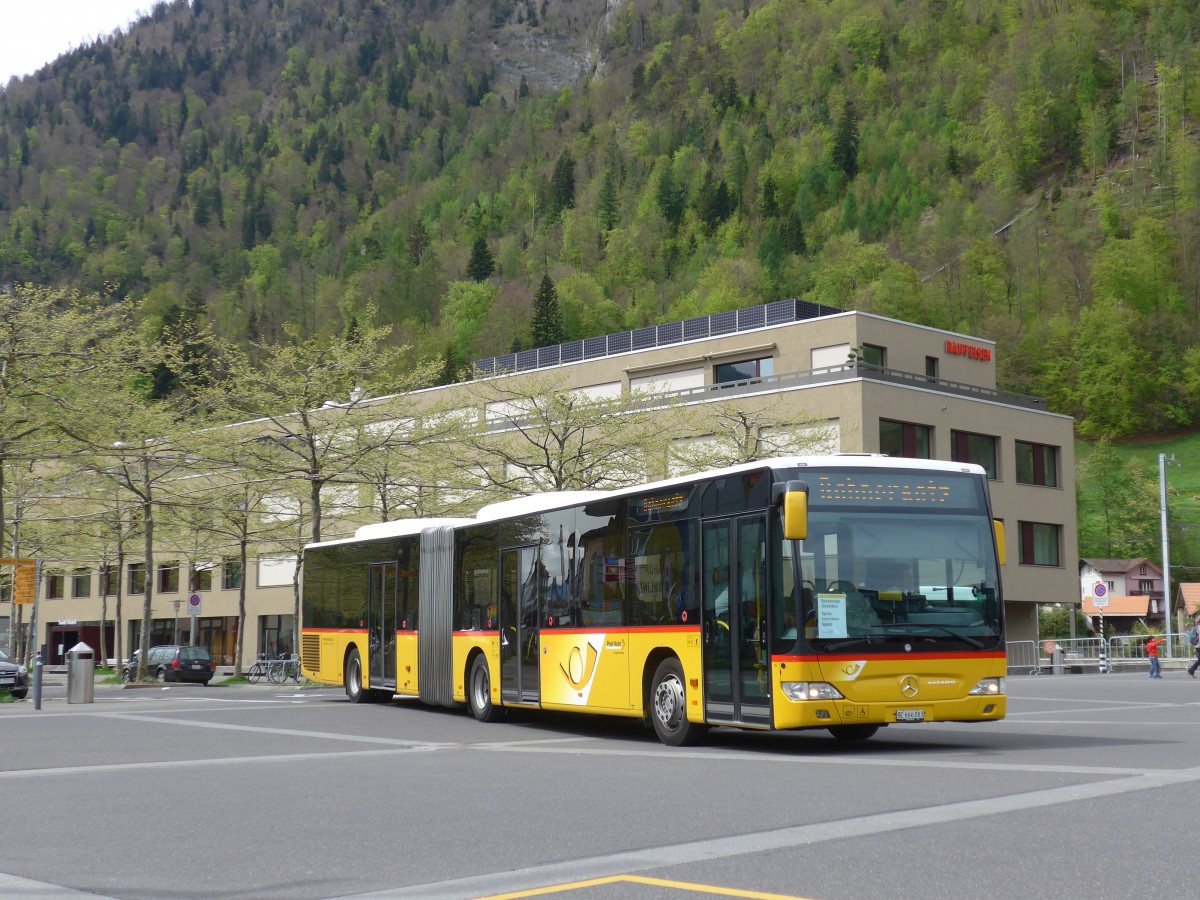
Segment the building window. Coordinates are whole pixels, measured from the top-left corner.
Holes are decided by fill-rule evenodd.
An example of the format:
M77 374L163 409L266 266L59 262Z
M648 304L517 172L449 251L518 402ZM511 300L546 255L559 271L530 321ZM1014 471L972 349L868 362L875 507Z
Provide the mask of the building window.
M957 431L951 431L952 449L952 459L957 462L967 462L980 465L985 469L990 480L996 480L996 452L997 438L989 436Z
M773 357L767 357L762 358L729 363L723 363L716 366L714 372L714 383L724 383L742 381L758 378L773 376Z
M1154 586L1154 582L1148 579L1139 580L1139 592L1142 594L1149 594L1153 592Z
M1148 572L1146 563L1139 566L1139 575L1145 576Z
M236 559L227 558L223 560L222 569L222 588L227 590L241 588L243 581L243 573L240 561Z
M1018 483L1053 487L1057 487L1059 483L1057 473L1058 447L1019 441L1015 441L1015 450L1017 478Z
M886 366L886 348L868 344L864 344L859 348L860 354L860 361L869 365L876 366L882 368Z
M174 593L179 591L179 564L175 561L162 564L158 567L157 590L161 593Z
M880 452L890 456L927 459L931 459L931 428L924 425L881 419L879 424L880 440Z
M1051 524L1028 522L1019 522L1020 540L1020 561L1023 565L1060 566L1060 526Z
M100 572L99 579L100 596L106 596L115 595L117 591L119 576L117 572L117 567L113 565L103 566Z
M191 573L189 580L189 590L194 592L199 591L212 591L212 566L209 564L201 567L193 567Z
M7 602L11 602L13 598L13 573L9 571L0 572L0 603Z
M939 361L938 357L926 356L925 361L925 373L928 381L936 381L939 374Z
M46 599L61 599L64 595L64 585L65 579L62 573L51 572L46 575Z
M72 579L72 597L77 598L82 598L89 597L91 593L91 575L89 571L84 569L76 569L73 574Z
M134 563L129 565L129 594L142 594L145 590L145 567L144 563Z

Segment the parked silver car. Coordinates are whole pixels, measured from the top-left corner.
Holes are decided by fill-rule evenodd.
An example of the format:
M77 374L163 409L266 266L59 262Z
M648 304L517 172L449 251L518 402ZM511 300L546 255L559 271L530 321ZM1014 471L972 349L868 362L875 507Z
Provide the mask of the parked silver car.
M17 699L23 699L27 696L29 684L27 668L11 659L4 650L0 649L0 691L6 691L13 697Z

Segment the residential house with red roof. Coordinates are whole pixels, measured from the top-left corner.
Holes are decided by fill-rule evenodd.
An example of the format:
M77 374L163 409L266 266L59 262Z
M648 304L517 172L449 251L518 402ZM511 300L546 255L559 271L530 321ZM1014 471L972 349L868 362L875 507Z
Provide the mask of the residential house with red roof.
M1080 567L1081 611L1089 617L1104 615L1106 628L1125 634L1132 633L1134 623L1139 619L1151 626L1162 625L1164 616L1164 582L1161 566L1146 558L1124 559L1090 559L1081 559ZM1096 606L1096 583L1104 584L1106 605Z

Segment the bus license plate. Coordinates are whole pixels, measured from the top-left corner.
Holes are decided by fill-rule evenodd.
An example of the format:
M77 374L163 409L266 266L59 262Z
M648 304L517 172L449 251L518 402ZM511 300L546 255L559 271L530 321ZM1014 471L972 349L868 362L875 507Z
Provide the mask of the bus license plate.
M925 719L925 713L923 709L898 709L896 712L896 722L923 722Z

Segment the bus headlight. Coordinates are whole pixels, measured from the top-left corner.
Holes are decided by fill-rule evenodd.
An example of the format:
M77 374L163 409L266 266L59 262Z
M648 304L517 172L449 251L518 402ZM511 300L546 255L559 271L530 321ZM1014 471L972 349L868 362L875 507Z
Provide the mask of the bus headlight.
M843 695L834 687L830 684L825 682L782 682L782 689L785 695L793 701L834 700L843 699Z
M980 681L969 693L969 695L1001 695L1006 693L1005 684L1005 678L1000 677L998 678L987 678Z

